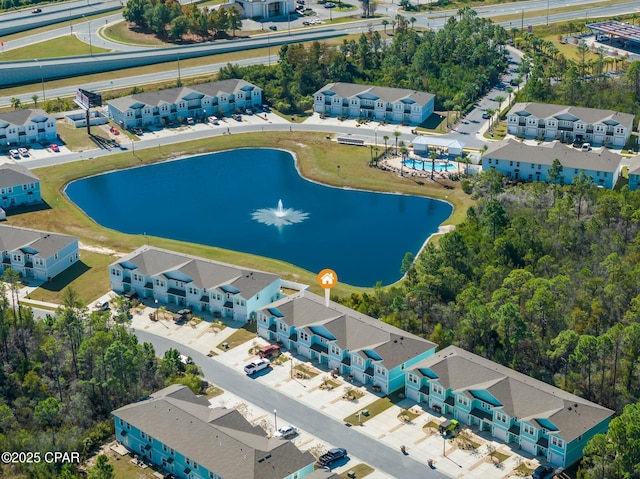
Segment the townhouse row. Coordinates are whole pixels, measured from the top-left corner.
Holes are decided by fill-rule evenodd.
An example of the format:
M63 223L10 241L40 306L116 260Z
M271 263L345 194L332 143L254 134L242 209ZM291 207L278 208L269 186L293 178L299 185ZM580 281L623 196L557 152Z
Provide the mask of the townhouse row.
M259 335L350 379L387 394L399 390L427 409L450 416L490 432L496 439L517 444L524 450L540 456L554 465L566 467L580 459L584 445L596 434L606 431L612 411L539 381L457 348L450 347L436 353L436 344L331 301L327 307L324 299L308 291L302 291L286 296L280 292L281 281L278 276L245 269L148 246L144 246L110 265L111 288L118 293L134 291L146 298L219 314L241 321L256 321Z
M0 274L9 269L16 271L24 278L40 281L47 281L59 274L74 264L79 260L78 239L72 236L0 224L0 255L1 263Z
M8 147L33 144L34 143L49 143L57 139L56 119L41 109L24 109L0 113L0 147Z

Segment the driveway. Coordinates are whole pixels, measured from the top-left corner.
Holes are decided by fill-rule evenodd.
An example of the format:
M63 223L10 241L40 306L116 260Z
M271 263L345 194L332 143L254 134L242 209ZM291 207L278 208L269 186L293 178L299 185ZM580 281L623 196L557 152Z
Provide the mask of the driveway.
M277 408L278 416L285 422L293 424L326 442L340 447L344 447L352 454L373 467L394 477L405 478L421 478L427 475L432 478L444 479L449 477L436 470L429 470L427 466L415 460L410 456L403 456L399 450L395 450L351 428L345 427L343 423L327 419L326 415L304 405L292 398L248 377L238 370L232 369L213 359L189 347L166 338L142 331L134 330L140 341L152 343L158 356L162 356L167 349L175 348L192 357L195 363L201 366L205 378L220 387L267 411Z

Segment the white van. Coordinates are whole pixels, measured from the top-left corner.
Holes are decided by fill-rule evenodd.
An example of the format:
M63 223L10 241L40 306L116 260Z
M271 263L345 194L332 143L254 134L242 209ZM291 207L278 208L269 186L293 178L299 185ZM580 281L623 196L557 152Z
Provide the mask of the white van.
M583 143L581 149L583 151L589 151L591 150L591 146L590 143Z

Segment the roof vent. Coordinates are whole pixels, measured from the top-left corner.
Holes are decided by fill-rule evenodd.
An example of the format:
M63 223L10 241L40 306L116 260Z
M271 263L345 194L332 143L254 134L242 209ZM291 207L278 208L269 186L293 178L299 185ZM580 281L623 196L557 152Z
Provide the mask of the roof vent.
M265 459L268 459L272 457L272 455L271 454L267 454L265 457Z
M264 458L261 458L257 461L260 463L262 463L264 460Z

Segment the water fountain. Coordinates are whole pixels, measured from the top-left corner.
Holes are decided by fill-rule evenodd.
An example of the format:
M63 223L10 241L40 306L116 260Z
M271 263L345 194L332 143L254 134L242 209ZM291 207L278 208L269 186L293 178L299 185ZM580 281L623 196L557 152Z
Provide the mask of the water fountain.
M301 222L308 218L309 214L299 210L295 210L291 208L283 208L283 203L281 199L279 199L277 208L262 208L257 210L252 213L252 219L264 224L276 226L285 226Z

